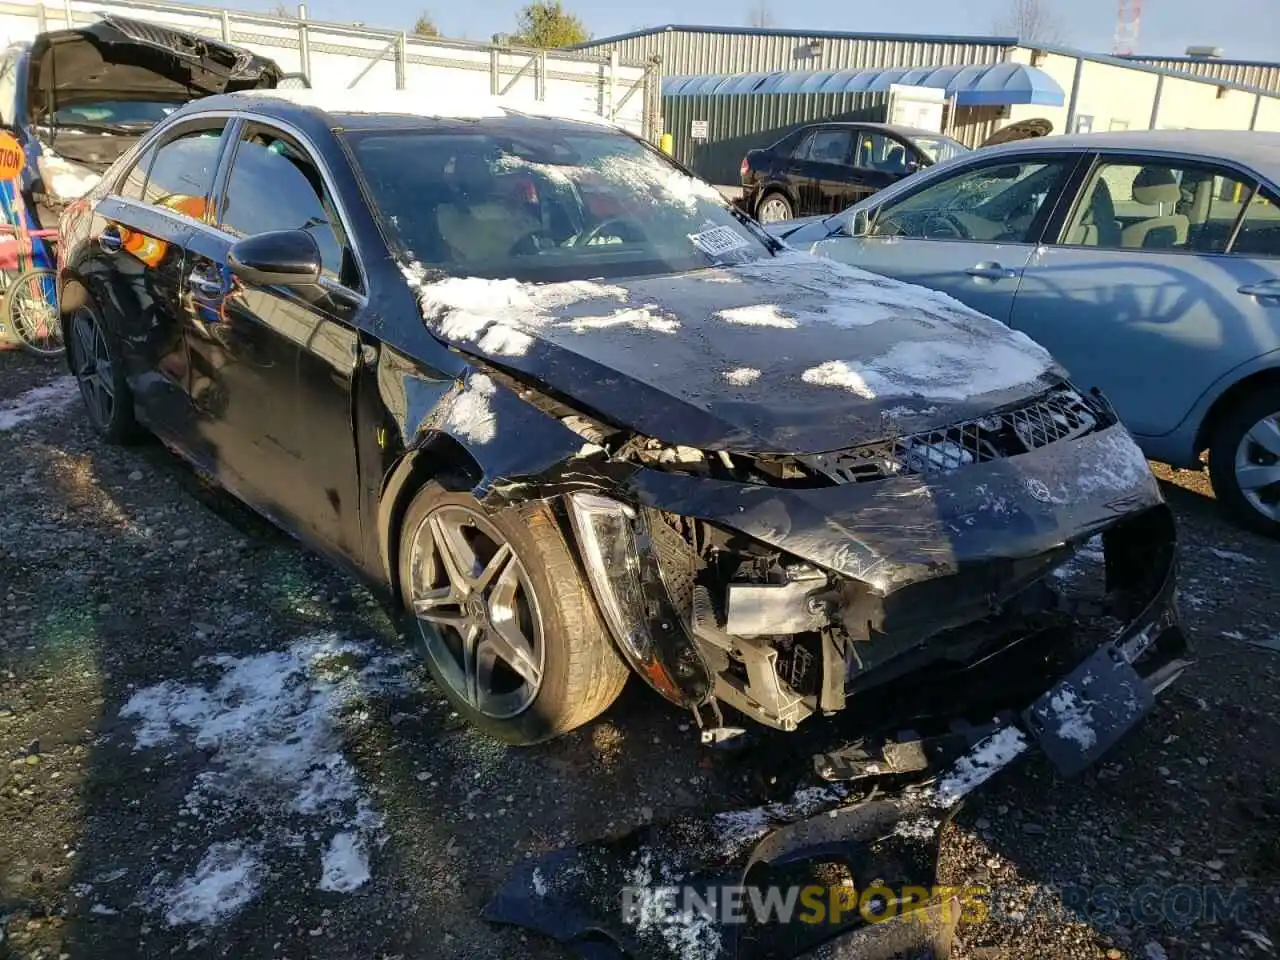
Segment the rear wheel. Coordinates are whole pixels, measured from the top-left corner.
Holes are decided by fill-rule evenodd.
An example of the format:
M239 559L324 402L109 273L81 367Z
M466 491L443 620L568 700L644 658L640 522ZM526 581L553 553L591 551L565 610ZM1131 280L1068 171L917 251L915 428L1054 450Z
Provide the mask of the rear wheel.
M4 293L3 324L28 352L43 356L57 356L63 354L62 330L56 302L56 274L52 269L36 268L24 272Z
M548 740L591 720L610 705L623 688L629 672L614 649L551 508L540 502L490 512L469 495L452 493L433 483L423 488L413 499L403 523L399 562L402 598L417 628L431 674L458 711L476 726L507 743L526 745Z
M1270 387L1246 397L1228 412L1219 423L1210 448L1210 473L1216 497L1233 516L1244 525L1268 536L1280 538L1280 387Z
M791 203L783 193L776 191L765 192L757 207L756 219L761 223L769 223L792 219L794 215Z

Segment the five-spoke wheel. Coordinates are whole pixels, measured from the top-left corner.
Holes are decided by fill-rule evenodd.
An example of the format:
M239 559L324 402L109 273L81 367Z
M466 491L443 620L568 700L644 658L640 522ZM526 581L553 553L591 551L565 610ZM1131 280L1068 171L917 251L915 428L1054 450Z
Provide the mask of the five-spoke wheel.
M416 493L400 525L399 582L404 605L412 618L432 676L455 708L476 726L508 742L527 745L552 738L590 720L610 705L622 688L629 673L606 632L556 513L544 500L515 506L491 506L432 482Z

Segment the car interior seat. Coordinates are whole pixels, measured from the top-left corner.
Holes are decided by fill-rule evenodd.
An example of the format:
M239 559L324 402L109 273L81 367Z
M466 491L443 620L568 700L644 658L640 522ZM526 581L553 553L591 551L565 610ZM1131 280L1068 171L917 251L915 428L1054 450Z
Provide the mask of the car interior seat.
M1114 203L1109 186L1105 180L1098 179L1091 195L1089 205L1080 219L1068 235L1066 242L1073 245L1115 247L1120 245L1121 237L1121 227L1116 217Z
M465 261L482 261L506 258L520 238L541 228L541 222L525 209L525 204L513 203L497 182L488 157L480 156L455 157L453 174L450 178L452 193L448 200L437 205L436 218L440 233L449 246Z
M1129 225L1122 230L1121 245L1127 249L1163 249L1185 246L1188 236L1190 221L1187 215L1173 212L1183 197L1172 170L1162 166L1148 166L1142 168L1132 183L1132 200L1139 205L1158 208L1157 215Z
M886 153L883 161L880 166L883 171L888 172L903 172L906 168L906 154L904 146L900 144L895 144Z

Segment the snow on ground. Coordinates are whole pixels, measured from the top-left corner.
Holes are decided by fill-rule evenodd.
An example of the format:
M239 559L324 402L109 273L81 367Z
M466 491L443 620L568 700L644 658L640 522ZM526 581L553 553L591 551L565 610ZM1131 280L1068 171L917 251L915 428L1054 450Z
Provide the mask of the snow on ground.
M311 837L329 837L327 848L314 867L319 889L350 893L370 880L369 849L382 841L381 816L375 812L355 769L342 753L342 725L351 708L365 697L399 688L406 682L395 673L402 660L375 656L367 645L325 634L301 639L282 650L237 657L222 654L196 663L216 673L209 684L168 680L136 691L119 714L134 723L135 750L165 749L169 760L196 749L209 757L187 793L179 815L184 827L201 835L235 826L246 838L213 843L193 872L174 883L160 876L143 905L163 914L170 925L215 923L228 918L259 895L270 870L269 861L299 841L294 826L302 821Z
M1242 553L1235 551L1221 548L1211 547L1210 552L1220 559L1227 560L1232 562L1253 565L1257 563L1254 558Z
M76 378L67 374L47 384L33 388L13 399L0 405L0 431L10 430L52 411L66 407L80 395Z
M169 888L162 887L156 891L157 904L162 910L165 921L169 926L192 924L209 925L229 919L251 902L260 892L267 870L256 850L237 841L213 843L194 871Z

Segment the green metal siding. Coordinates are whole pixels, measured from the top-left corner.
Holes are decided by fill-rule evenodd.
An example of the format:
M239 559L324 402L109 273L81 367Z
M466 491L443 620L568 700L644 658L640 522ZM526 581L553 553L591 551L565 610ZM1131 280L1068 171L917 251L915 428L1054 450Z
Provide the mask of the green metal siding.
M883 121L887 115L888 95L884 93L844 93L840 94L806 94L662 97L664 130L673 136L673 155L701 177L715 184L736 185L740 183L740 164L747 150L769 146L799 126L815 121ZM707 120L708 134L706 141L694 141L690 134L694 120Z

